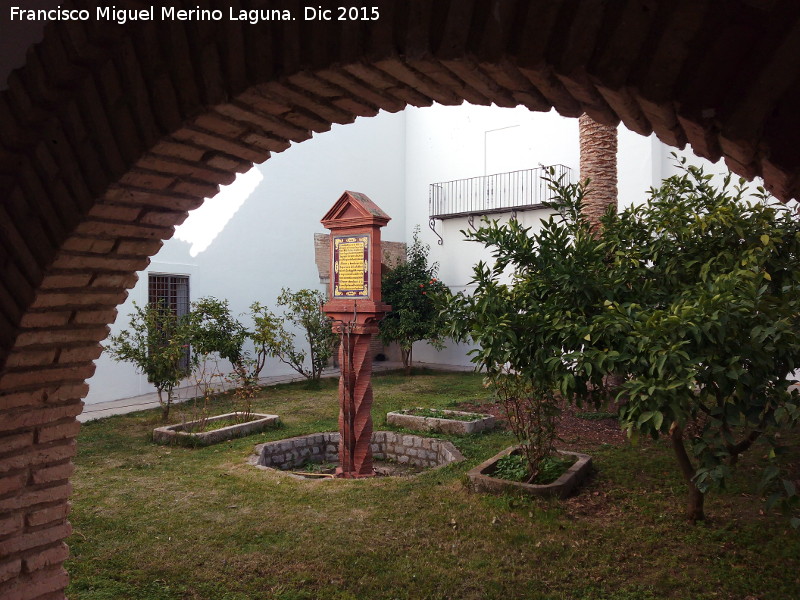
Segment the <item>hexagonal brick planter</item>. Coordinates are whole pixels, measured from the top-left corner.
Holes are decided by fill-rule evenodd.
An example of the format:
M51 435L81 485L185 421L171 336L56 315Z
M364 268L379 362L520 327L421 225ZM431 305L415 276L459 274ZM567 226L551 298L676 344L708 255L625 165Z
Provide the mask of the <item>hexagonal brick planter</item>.
M370 442L374 460L386 460L427 469L437 468L451 463L463 461L464 457L452 443L445 440L386 431L374 431ZM295 469L307 463L337 463L339 459L338 450L340 436L339 432L323 432L256 445L248 462L259 467L287 470Z
M565 498L579 486L591 473L591 459L589 455L568 451L559 451L559 453L577 457L576 462L554 482L544 485L523 483L492 477L496 463L500 458L518 451L519 446L510 447L470 470L467 474L473 490L500 494L505 493L514 493L545 497L552 497Z
M250 420L234 424L209 431L201 432L192 432L193 428L203 421L192 421L184 423L156 428L153 433L153 441L160 444L174 444L190 446L205 446L231 439L245 436L260 432L279 423L279 416L266 414L250 413ZM234 412L207 418L204 422L209 423L227 419L237 419L245 417L245 413Z
M479 432L491 429L496 425L496 418L491 415L449 410L440 410L441 413L453 415L474 417L470 420L454 419L422 416L410 414L414 409L408 409L399 411L387 413L387 424L418 431L426 431L462 435Z

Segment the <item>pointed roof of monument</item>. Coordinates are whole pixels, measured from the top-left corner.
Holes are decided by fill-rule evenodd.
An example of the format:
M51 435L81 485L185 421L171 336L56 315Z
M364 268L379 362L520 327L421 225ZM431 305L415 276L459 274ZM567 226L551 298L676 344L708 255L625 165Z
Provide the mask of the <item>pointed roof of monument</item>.
M376 225L380 227L386 224L391 218L366 195L358 192L345 191L320 221L328 229L335 227L354 227L368 225Z

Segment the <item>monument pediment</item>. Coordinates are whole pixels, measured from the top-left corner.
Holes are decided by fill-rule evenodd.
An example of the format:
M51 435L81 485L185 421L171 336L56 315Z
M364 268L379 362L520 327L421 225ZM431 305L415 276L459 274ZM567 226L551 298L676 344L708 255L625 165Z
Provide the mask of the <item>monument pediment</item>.
M391 218L366 195L358 192L345 191L321 220L322 225L329 229L333 226L339 227L384 226Z

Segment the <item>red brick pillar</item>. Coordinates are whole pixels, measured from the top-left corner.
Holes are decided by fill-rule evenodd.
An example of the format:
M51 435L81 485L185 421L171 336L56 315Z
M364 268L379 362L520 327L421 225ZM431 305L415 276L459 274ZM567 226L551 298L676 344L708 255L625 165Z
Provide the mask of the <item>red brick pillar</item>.
M75 438L81 425L74 418L82 410L80 400L69 397L74 386L49 386L47 392L6 392L0 388L0 599L63 598L62 590L68 584L68 576L61 565L68 555L68 547L62 542L72 531L67 519L71 489L69 478L74 469L72 462L76 447ZM30 377L43 375L34 371Z
M372 333L344 333L340 347L340 362L341 374L339 388L340 406L339 421L340 439L339 452L340 466L338 472L357 477L369 476L373 474L371 443L372 428L371 409L373 399L371 382L372 362L370 348Z
M590 180L584 206L584 212L591 222L596 224L610 205L616 207L618 194L617 183L617 127L604 125L596 122L584 113L579 119L580 155L580 180Z

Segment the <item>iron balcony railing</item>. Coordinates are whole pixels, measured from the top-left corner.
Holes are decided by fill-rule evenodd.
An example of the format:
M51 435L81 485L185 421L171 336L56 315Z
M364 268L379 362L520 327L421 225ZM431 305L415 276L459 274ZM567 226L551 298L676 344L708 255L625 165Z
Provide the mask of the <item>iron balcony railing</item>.
M551 197L548 179L562 179L565 183L571 181L572 170L564 165L559 164L531 169L431 184L429 188L429 216L431 220L514 211L528 210L541 207L543 202Z

